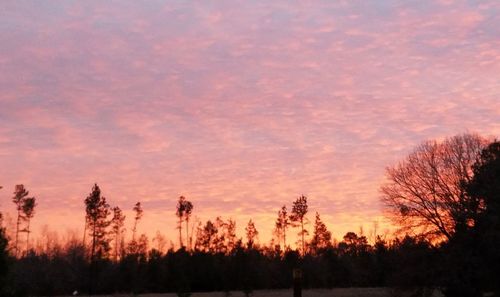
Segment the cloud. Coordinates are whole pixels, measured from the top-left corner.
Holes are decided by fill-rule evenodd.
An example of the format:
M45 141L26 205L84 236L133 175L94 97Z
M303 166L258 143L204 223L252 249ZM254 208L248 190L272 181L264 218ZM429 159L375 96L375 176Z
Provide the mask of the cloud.
M197 3L188 1L167 3L126 1L118 5L95 1L41 3L30 1L10 3L0 14L4 21L0 31L0 132L0 182L5 187L0 192L2 210L10 209L10 193L16 183L24 183L40 201L34 224L48 223L60 229L81 227L82 203L94 182L99 183L110 203L129 210L137 200L145 204L144 230L164 230L175 239L173 210L177 196L185 195L195 203L195 214L204 220L219 215L237 218L240 230L250 216L255 217L263 238L268 240L277 210L301 194L309 195L312 212L318 210L340 237L344 231L381 220L378 188L384 177L384 168L400 159L420 141L470 131L499 136L500 103L498 96L500 57L498 35L500 6L493 0L475 6L465 1L425 1L421 3L318 1L313 4L276 1Z

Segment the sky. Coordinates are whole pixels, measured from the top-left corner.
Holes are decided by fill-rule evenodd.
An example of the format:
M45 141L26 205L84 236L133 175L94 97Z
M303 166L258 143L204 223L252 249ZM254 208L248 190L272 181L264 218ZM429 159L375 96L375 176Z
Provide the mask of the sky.
M269 241L278 209L285 203L290 210L292 201L302 194L308 196L311 223L317 210L336 238L363 226L366 233L378 221L380 234L391 227L383 215L379 189L384 180L385 168L403 158L420 142L472 131L491 138L500 136L500 1L489 1L281 1L3 1L0 10L0 181L0 210L13 216L14 206L11 199L15 184L24 184L38 202L33 224L35 238L46 226L59 232L83 230L84 200L96 182L111 205L126 210L129 231L134 203L141 200L145 213L138 230L153 236L157 229L176 243L175 204L181 194L194 203L193 215L202 221L219 216L236 219L240 236L248 219L254 219L262 242Z

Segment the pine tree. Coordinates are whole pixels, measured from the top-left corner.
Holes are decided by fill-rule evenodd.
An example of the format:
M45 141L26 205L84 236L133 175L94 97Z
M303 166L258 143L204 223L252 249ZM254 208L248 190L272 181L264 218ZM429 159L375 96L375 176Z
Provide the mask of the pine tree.
M110 223L108 220L108 216L110 213L110 207L105 197L101 196L101 191L97 184L95 184L89 196L85 199L86 211L86 219L88 227L89 235L92 241L91 248L91 261L93 261L104 256L106 256L109 251L109 240L106 230Z
M248 249L252 249L259 233L256 228L254 222L250 219L245 229L246 233L247 241L247 245Z
M307 218L304 216L308 213L307 196L302 195L293 202L292 213L290 219L296 226L301 228L301 230L298 234L301 239L302 251L302 255L306 254L305 253L305 236L308 235L308 231L304 227L305 224L307 224Z
M325 249L331 246L331 232L327 230L326 226L322 221L318 212L316 212L313 237L310 244L311 246L312 251L316 253L322 249Z
M113 216L111 220L112 234L113 232L115 244L114 251L114 260L116 261L118 260L119 250L120 241L122 237L123 231L124 233L124 227L123 229L125 218L126 218L122 211L119 207L115 207L111 210L113 211Z
M101 196L101 191L97 184L92 187L92 191L84 201L86 208L86 223L88 231L92 241L90 257L89 276L89 295L92 295L92 290L94 281L97 277L98 269L97 271L98 260L99 260L108 255L109 249L109 240L107 230L107 228L111 222L107 219L110 213L110 207L105 197Z
M185 205L186 200L184 196L180 196L178 200L177 206L176 209L176 215L178 218L179 219L177 229L178 227L179 233L179 247L180 249L184 247L182 237L182 222L184 218L186 203Z
M30 252L29 251L29 243L31 230L30 232L30 226L31 220L34 216L36 204L36 200L35 197L32 197L24 199L24 202L22 206L22 211L24 219L27 221L27 225L25 229L24 230L27 234L26 249L26 253Z
M15 242L15 256L17 257L19 253L19 234L22 222L25 219L23 211L23 207L25 204L25 200L28 199L29 192L25 189L24 185L20 184L21 185L16 185L15 188L14 196L12 199L13 203L16 205L17 215L16 227Z
M5 281L6 277L7 277L9 265L10 261L9 262L8 243L8 238L5 233L5 229L3 225L3 216L1 212L0 214L0 295L4 295Z
M227 245L226 243L227 249L229 253L233 251L236 245L237 238L236 237L236 221L231 219L228 219L227 223L225 224L226 230L225 228L226 237Z
M189 251L191 248L191 241L189 237L189 222L192 212L193 208L193 204L190 201L186 200L185 199L184 206L184 214L186 225L186 244Z
M133 210L135 213L134 221L134 225L132 231L132 242L135 242L137 229L138 223L141 218L142 218L143 214L143 210L140 202L137 202L133 208Z
M283 240L283 250L286 250L286 233L287 229L290 224L290 223L286 207L284 204L280 210L279 210L277 219L275 225L275 233L277 237L277 238L279 245L282 238Z
M202 251L211 253L216 251L216 247L217 237L218 230L215 224L208 220L203 227L200 222L198 227L197 234L196 245L195 243L196 248Z
M213 242L215 252L218 253L226 253L227 251L226 238L225 230L226 228L226 224L223 219L219 216L217 217L216 217L214 225L215 225L215 230L216 230Z

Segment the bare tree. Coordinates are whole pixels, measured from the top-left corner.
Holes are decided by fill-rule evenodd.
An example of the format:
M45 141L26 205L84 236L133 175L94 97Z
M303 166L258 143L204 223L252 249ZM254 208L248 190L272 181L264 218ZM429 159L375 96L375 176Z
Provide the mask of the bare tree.
M302 251L302 255L306 254L305 253L305 236L309 234L308 231L304 228L308 221L305 216L308 212L307 197L302 195L293 202L292 211L290 219L296 226L301 228L298 234L301 239Z
M481 151L487 143L486 139L474 134L465 134L447 138L440 142L434 140L425 142L418 146L402 161L386 170L387 182L381 187L382 201L390 217L401 227L400 231L407 232L416 230L422 235L429 238L443 238L450 239L457 229L474 224L475 219L482 206L476 199L470 197L464 189L464 184L469 183L473 175L472 166Z

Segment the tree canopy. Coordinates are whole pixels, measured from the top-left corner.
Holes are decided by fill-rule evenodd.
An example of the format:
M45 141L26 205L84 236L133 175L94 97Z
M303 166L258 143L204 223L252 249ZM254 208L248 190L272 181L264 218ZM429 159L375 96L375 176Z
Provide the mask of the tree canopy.
M475 197L471 197L464 187L473 177L472 167L478 156L487 143L485 139L475 134L464 134L438 141L427 141L418 146L405 158L397 164L386 169L387 182L381 187L382 201L386 210L403 232L416 232L424 236L429 237L450 239L458 228L463 228L469 224L473 225L482 206Z

